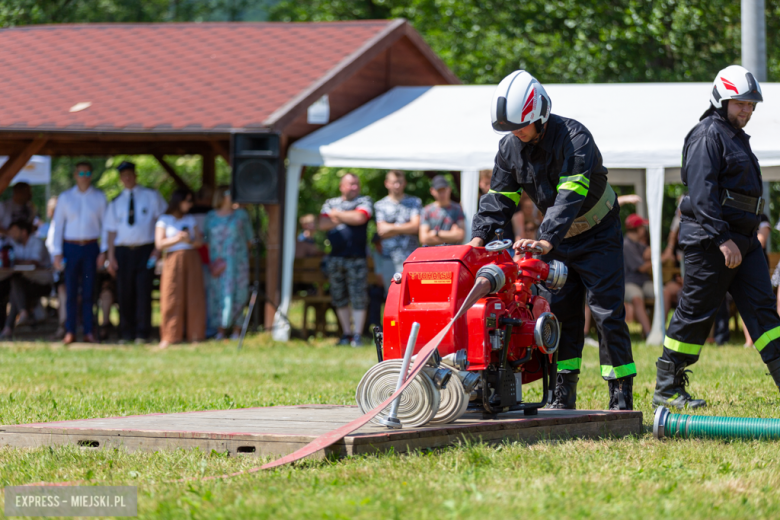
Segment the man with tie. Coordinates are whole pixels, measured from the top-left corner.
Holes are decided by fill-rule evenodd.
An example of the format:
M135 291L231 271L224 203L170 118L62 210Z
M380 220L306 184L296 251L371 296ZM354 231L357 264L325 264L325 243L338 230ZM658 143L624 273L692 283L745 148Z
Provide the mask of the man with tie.
M93 292L97 266L104 263L105 257L100 251L98 241L102 231L103 217L106 207L106 198L102 191L91 187L92 167L89 162L83 161L76 164L74 172L75 186L61 194L54 215L54 231L52 245L55 269L64 271L67 296L66 331L63 344L74 343L78 316L79 291L81 291L81 315L83 322L84 341L90 343L95 341L92 331L93 325Z
M120 336L122 341L135 341L140 344L148 341L151 333L151 299L154 265L160 253L154 247L155 223L166 210L166 202L158 191L138 185L134 163L126 161L120 164L118 168L120 179L125 188L108 206L105 217L105 228L107 235L105 248L108 254L108 270L117 279L117 296L120 318Z

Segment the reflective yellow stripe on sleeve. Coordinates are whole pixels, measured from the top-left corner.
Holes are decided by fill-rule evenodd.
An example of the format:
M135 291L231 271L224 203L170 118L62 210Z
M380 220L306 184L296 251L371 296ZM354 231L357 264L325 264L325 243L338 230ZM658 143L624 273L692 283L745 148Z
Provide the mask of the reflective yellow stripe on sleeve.
M508 198L513 201L516 206L518 204L521 197L522 189L521 189L516 192L500 192L490 189L489 192L490 193L502 195Z
M590 182L586 176L581 174L565 177L560 177L557 189L558 191L565 190L573 191L583 196L587 196Z

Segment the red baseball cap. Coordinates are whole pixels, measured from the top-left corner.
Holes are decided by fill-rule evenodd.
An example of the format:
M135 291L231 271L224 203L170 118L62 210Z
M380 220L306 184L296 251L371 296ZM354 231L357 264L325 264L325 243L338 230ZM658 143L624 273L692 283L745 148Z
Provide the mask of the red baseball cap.
M625 220L625 225L627 229L634 229L646 225L650 222L646 219L644 219L636 213L628 215Z

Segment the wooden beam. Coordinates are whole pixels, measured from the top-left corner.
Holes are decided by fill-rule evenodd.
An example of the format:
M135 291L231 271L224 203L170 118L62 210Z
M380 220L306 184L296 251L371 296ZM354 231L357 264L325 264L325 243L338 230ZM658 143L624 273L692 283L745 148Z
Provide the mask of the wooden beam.
M191 190L191 189L184 180L178 174L170 164L166 161L162 155L156 154L154 156L157 161L170 177L176 182L179 187Z
M47 138L39 136L26 144L23 149L12 155L8 159L0 168L0 193L2 193L10 184L13 179L28 162L46 143Z
M202 158L202 192L208 195L209 200L216 189L216 175L215 154L211 147L203 150L201 154Z
M210 141L215 154L220 156L231 166L230 154L228 148L224 146L223 141Z
M268 225L265 244L266 248L266 295L270 301L265 303L264 316L264 324L265 330L270 330L273 325L276 309L280 302L281 296L281 255L282 223L283 217L280 204L266 204L264 206L268 219Z

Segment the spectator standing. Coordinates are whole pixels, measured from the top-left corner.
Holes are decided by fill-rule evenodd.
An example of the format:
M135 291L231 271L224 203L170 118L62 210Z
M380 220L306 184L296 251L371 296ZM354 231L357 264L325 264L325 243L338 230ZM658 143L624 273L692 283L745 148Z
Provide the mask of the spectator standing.
M403 263L408 257L419 245L418 238L422 208L422 203L419 198L404 194L406 183L404 171L392 170L386 173L385 186L389 194L375 204L377 232L381 240L382 260L381 272L386 291L394 274L403 272Z
M52 338L56 340L62 339L66 333L65 328L67 313L67 294L64 277L64 273L60 269L55 269L53 275L58 303L58 327ZM58 199L56 196L50 198L47 204L47 216L49 219L47 226L45 237L45 245L53 262L55 256L53 242L54 244L54 216Z
M641 324L645 338L650 333L650 323L645 304L645 298L654 298L654 292L651 274L651 250L644 242L647 237L647 220L636 214L630 214L625 221L626 230L624 240L625 292L624 302L630 305L633 310L633 317Z
M155 247L165 253L160 283L161 341L158 348L163 349L186 338L190 342L199 341L205 338L206 320L205 296L202 263L198 249L202 243L202 237L194 217L188 214L193 205L193 195L191 191L180 188L173 192L166 212L157 220L155 232Z
M301 232L297 237L296 243L295 258L301 258L322 256L323 254L319 249L316 244L314 236L317 224L315 215L311 214L307 214L299 217L299 223L301 227Z
M465 234L465 217L461 206L451 200L451 187L444 175L437 175L433 178L430 192L435 201L425 207L422 214L419 235L420 243L429 246L449 244L460 244L464 240Z
M20 182L14 185L12 189L12 198L0 203L0 233L5 234L10 226L12 222L24 220L32 224L36 217L36 210L31 201L32 197L32 192L31 187L28 183Z
M232 339L238 339L241 332L240 318L249 295L249 249L253 235L253 231L250 219L246 211L241 208L235 208L231 198L230 186L220 186L214 196L214 210L208 213L204 225L204 234L209 250L211 274L207 288L209 328L217 328L216 339L225 339L228 328L233 327Z
M360 195L360 180L355 174L347 173L342 177L339 185L340 197L328 199L323 206L320 215L319 228L326 232L331 245L331 253L328 259L328 275L332 300L344 334L337 345L363 346L361 334L364 327L368 305L367 282L367 224L373 214L373 204L370 197Z
M32 224L27 220L22 220L13 221L7 230L14 251L15 265L31 265L37 270L28 272L24 271L13 274L10 281L10 307L0 339L7 339L11 337L18 316L20 325L27 323L31 320L30 315L35 305L40 303L40 299L50 293L52 280L51 265L51 259L43 241L33 234Z
M121 341L147 342L151 336L152 289L155 264L160 254L155 248L155 225L160 216L165 212L166 203L158 191L138 185L135 166L132 162L124 161L119 165L118 170L124 189L109 205L105 217L105 228L107 235L107 244L102 248L108 252L108 271L116 280L117 297L120 319L119 329Z
M54 215L52 249L55 267L59 270L63 270L63 262L67 299L66 332L63 343L69 344L75 341L78 312L79 290L81 291L81 301L84 341L90 343L95 341L92 331L93 327L93 291L97 267L104 264L105 257L100 251L98 240L102 232L103 219L107 204L103 192L91 187L92 175L92 167L89 162L83 161L76 164L74 171L75 186L60 195Z

